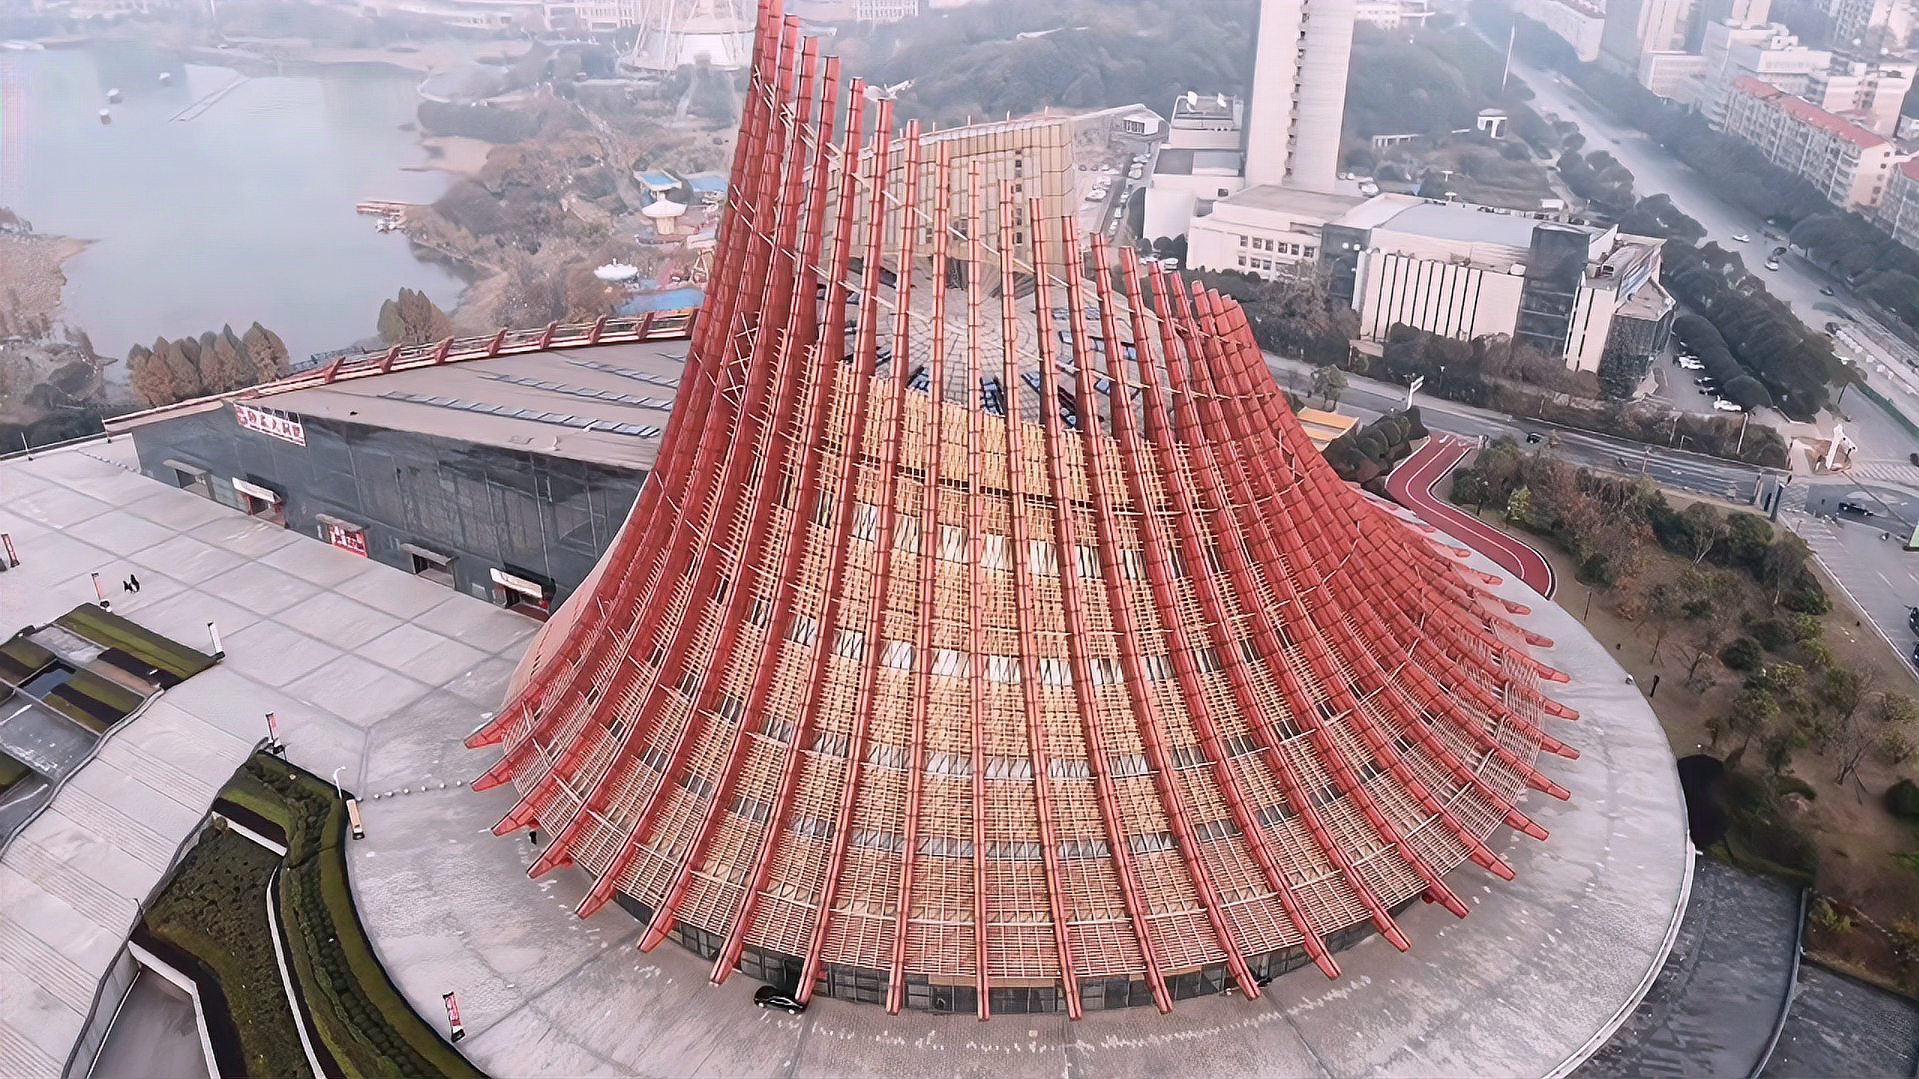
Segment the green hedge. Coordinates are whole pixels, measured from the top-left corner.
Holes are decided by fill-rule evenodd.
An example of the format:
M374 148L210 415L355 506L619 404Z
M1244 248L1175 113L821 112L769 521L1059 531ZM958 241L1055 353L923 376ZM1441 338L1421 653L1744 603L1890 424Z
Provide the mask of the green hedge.
M208 832L186 855L177 874L148 910L144 921L150 932L196 957L218 980L240 1040L249 1075L258 1077L313 1076L301 1047L280 978L265 910L266 883L280 860L269 850L228 830Z
M308 774L293 771L276 758L256 756L246 770L281 799L288 819L288 851L282 881L281 912L291 945L291 957L317 1037L348 1075L481 1077L482 1073L420 1017L392 983L378 959L354 909L345 854L347 824L344 806L334 795L331 785Z

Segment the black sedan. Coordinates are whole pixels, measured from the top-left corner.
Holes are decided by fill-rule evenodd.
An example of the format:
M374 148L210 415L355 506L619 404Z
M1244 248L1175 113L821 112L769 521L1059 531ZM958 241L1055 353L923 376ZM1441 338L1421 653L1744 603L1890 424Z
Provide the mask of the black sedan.
M774 985L767 984L762 986L754 993L754 1003L761 1008L782 1010L791 1015L798 1015L806 1010L807 1005L797 999L797 995L782 990Z

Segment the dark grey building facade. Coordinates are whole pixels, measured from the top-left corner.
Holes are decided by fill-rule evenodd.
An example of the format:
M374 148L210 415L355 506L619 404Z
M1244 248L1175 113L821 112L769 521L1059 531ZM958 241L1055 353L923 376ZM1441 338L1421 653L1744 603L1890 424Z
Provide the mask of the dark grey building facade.
M536 616L564 601L592 570L636 500L645 472L447 438L231 403L162 417L131 429L143 473L362 556L377 559L465 593Z

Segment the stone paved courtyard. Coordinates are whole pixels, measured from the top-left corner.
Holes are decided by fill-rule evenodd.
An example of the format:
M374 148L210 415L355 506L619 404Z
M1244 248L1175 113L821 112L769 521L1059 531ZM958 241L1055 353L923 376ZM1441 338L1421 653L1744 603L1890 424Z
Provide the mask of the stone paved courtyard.
M1281 979L1256 1003L1233 997L1183 1001L1171 1017L1147 1009L1065 1016L936 1016L823 1000L797 1019L753 1009L748 978L710 986L707 963L671 944L638 954L639 925L613 904L585 923L572 916L585 881L572 871L530 881L531 845L489 831L514 798L508 789L475 795L463 785L492 761L460 743L497 706L532 622L129 473L121 443L0 464L0 531L11 532L26 564L0 576L0 607L9 622L42 622L92 596L87 573L141 575L139 596L115 596L117 612L197 646L210 619L225 633L226 662L165 694L119 731L0 859L0 983L27 989L0 995L0 1074L46 1074L65 1061L98 981L145 896L222 781L264 733L262 712L278 712L293 760L362 793L369 839L352 847L355 895L381 957L416 1009L438 1022L441 992L459 991L470 1057L495 1075L1160 1075L1545 1075L1584 1055L1627 1014L1660 963L1690 874L1679 792L1663 733L1611 657L1558 608L1531 598L1530 627L1561 642L1546 658L1577 677L1553 693L1586 717L1553 732L1583 752L1580 761L1547 760L1547 772L1575 793L1570 805L1535 796L1524 807L1553 835L1545 844L1501 833L1492 840L1520 874L1507 885L1469 865L1450 879L1474 912L1465 921L1420 905L1400 919L1415 947L1403 956L1375 937L1340 955L1345 977L1331 983L1310 968Z
M1449 878L1473 912L1460 921L1436 906L1417 905L1400 919L1414 946L1402 955L1376 936L1339 955L1345 976L1333 983L1309 967L1276 981L1259 1002L1227 997L1181 1001L1169 1017L1149 1008L1091 1013L1075 1024L1061 1015L937 1016L818 998L800 1018L762 1012L750 1003L756 983L739 974L720 987L708 983L709 963L670 943L640 955L640 925L614 904L584 922L572 914L589 885L577 870L527 880L536 852L525 836L493 837L488 827L515 803L510 787L481 794L438 784L448 774L477 775L494 759L456 745L482 717L423 716L407 725L406 745L382 745L372 754L366 777L368 841L355 846L354 881L363 916L405 993L424 1014L435 1014L442 992L457 990L469 1036L461 1045L481 1067L500 1075L1002 1076L1237 1075L1547 1075L1585 1053L1628 1013L1662 961L1690 869L1681 796L1665 737L1645 702L1608 654L1559 608L1530 595L1530 627L1562 643L1544 658L1575 675L1574 684L1550 690L1586 718L1552 731L1583 752L1578 762L1546 758L1545 770L1575 794L1569 805L1534 794L1524 808L1553 834L1545 845L1504 832L1491 840L1519 873L1508 885L1468 864Z
M113 610L191 646L209 650L206 622L216 621L225 639L226 661L163 694L114 732L0 858L0 1075L46 1075L64 1066L104 973L146 898L225 780L265 734L264 712L276 711L294 762L355 787L389 753L407 760L416 775L432 756L413 729L469 722L494 699L535 624L515 615L134 474L131 443L123 440L0 463L0 531L11 535L23 564L0 575L0 633L45 622L93 598L92 571L113 584ZM123 593L116 582L137 573L142 592Z

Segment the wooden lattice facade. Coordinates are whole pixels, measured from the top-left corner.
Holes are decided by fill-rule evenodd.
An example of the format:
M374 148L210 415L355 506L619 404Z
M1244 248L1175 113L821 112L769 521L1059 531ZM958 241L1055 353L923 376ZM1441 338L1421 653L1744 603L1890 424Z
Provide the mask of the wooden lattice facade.
M1444 876L1467 859L1507 879L1512 871L1485 842L1499 825L1546 837L1514 804L1526 788L1567 796L1534 766L1540 750L1573 756L1541 726L1575 716L1540 693L1547 669L1480 574L1334 477L1292 415L1236 305L1097 240L1083 251L1071 221L1042 214L1007 182L920 183L919 172L951 164L913 125L894 135L889 101L873 99L767 3L712 285L656 468L601 568L538 643L508 704L468 744L504 748L477 788L515 783L521 799L495 830L540 829L536 876L573 864L595 879L583 916L616 899L649 923L644 949L670 936L714 959L716 981L740 967L823 992L948 1011L1063 1010L1170 1001L1235 985L1251 998L1267 976L1309 962L1336 977L1335 945L1373 931L1406 948L1393 912L1420 898L1466 914Z

